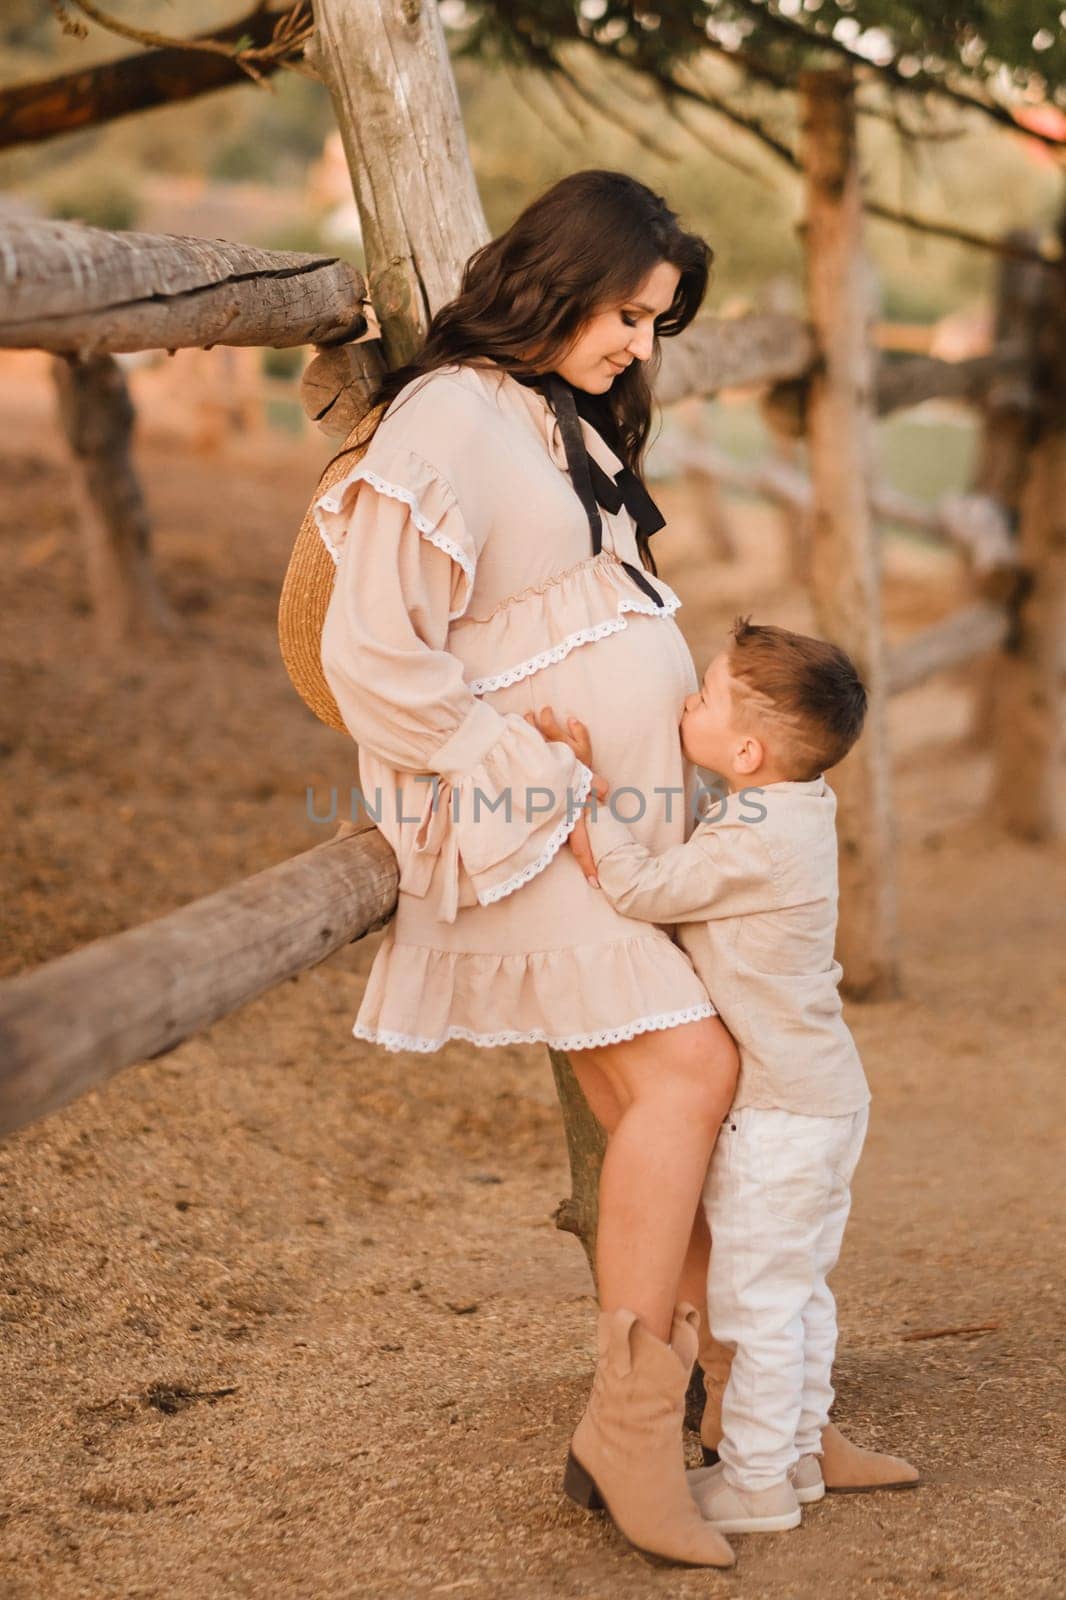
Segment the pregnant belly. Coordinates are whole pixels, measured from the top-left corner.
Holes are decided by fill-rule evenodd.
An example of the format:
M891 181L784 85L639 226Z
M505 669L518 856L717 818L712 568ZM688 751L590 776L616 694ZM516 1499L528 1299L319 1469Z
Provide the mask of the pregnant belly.
M664 848L686 838L685 814L695 780L694 770L681 752L679 726L684 700L698 686L698 677L683 635L672 619L631 614L625 629L574 648L563 660L538 671L514 685L484 695L486 702L502 713L536 711L550 704L563 726L568 715L585 722L591 735L594 765L615 786L636 791L616 799L617 813L631 823L634 836L651 848ZM655 794L656 788L675 792Z

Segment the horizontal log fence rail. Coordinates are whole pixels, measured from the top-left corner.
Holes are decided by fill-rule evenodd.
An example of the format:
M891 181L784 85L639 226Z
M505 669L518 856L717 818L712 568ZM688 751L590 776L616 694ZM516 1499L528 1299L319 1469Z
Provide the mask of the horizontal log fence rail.
M129 1065L157 1058L255 998L389 921L399 892L394 852L377 828L343 823L331 840L148 923L97 941L0 983L0 1136L59 1108Z
M886 650L886 674L888 691L892 695L917 686L937 674L971 662L978 657L1001 648L1007 641L1012 625L1012 615L1007 606L978 601L953 613L945 619L911 635L905 642Z
M905 526L925 533L937 541L958 547L971 561L974 571L983 575L1017 567L1017 550L1003 506L990 495L951 493L931 505L885 484L874 484L871 494L872 511L879 521ZM809 513L814 494L809 478L802 470L773 456L756 463L739 462L687 431L679 431L664 442L658 468L695 472L728 487L763 497L796 512Z
M266 250L225 241L109 231L73 222L16 219L0 224L0 347L41 349L85 359L95 355L228 344L278 347L341 343L360 337L367 329L365 283L359 272L338 257Z
M323 348L338 385L366 365L366 345L352 343L367 334L368 293L361 273L338 257L271 250L223 241L105 230L78 223L44 219L13 219L0 224L0 347L44 350L79 358L156 349L203 348L218 344L285 348L310 344ZM702 319L665 346L655 396L661 405L738 388L764 388L803 379L813 368L815 353L809 326L797 315L754 313L735 317ZM952 363L925 355L899 356L886 364L878 377L878 411L883 413L936 397L977 400L990 383L1025 369L1026 350L1009 340L985 355ZM316 390L307 410L317 418L326 409L324 393ZM350 431L362 413L336 416L337 430Z

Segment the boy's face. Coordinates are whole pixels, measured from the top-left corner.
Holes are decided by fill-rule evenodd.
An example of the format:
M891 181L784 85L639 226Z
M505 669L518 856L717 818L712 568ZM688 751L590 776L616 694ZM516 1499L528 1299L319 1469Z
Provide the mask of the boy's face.
M713 659L704 675L700 688L686 698L680 724L683 753L694 763L728 779L734 775L736 756L745 739L745 733L736 726L728 651L723 651Z

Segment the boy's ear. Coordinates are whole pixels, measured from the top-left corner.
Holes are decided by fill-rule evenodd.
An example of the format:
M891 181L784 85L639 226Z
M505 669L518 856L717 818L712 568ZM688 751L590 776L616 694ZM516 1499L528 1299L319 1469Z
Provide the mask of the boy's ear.
M734 758L734 765L737 772L749 776L758 771L764 763L765 757L765 750L760 740L750 735L744 738Z

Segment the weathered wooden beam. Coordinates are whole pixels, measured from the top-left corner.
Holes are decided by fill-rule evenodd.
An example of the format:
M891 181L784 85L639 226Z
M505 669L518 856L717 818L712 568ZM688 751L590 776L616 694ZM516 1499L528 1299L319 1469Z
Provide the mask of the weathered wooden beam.
M0 88L0 150L98 126L155 106L185 101L219 89L252 82L246 72L225 55L169 47L151 50L43 80ZM192 38L209 38L229 45L245 39L253 48L269 45L279 19L279 9L258 6L234 23ZM264 78L277 70L277 63L268 59L255 62L256 75Z
M334 839L140 927L107 937L0 984L0 1134L8 1133L64 1105L127 1066L166 1054L192 1035L379 926L391 916L399 890L395 855L378 829L343 826Z
M984 579L994 573L1016 571L1018 555L1004 508L989 496L976 494L948 494L931 506L888 485L875 483L870 490L870 505L876 519L914 528L960 549L970 560L974 573ZM814 502L810 478L794 464L776 457L753 463L736 462L704 441L680 438L672 442L670 460L675 466L701 472L727 486L768 498L800 518L808 515Z
M676 339L663 342L663 363L655 388L657 402L669 406L689 398L705 397L726 389L773 382L788 374L803 372L810 363L812 346L809 332L799 318L773 315L701 320ZM368 386L381 367L381 347L374 341L345 346L311 362L304 377L303 396L307 414L338 436L346 436L365 413Z
M919 685L938 673L969 662L988 652L998 650L1003 644L1010 628L1010 618L1006 607L979 602L923 630L886 652L886 677L889 694L895 694Z
M663 406L693 396L710 396L724 389L774 383L806 374L815 356L810 330L800 318L782 314L757 314L733 318L700 319L676 338L662 342L662 364L655 388L656 399Z
M1047 292L1047 274L1039 262L1006 257L1000 261L996 291L993 338L998 342L1008 342L1026 353L1021 371L1002 375L989 385L981 400L979 433L975 450L973 492L990 497L1001 507L1012 543L1016 541L1020 507L1029 452L1039 426L1037 384L1039 343ZM977 745L986 746L994 737L995 703L999 693L999 660L990 658L979 666L971 735ZM994 571L980 583L985 599L1017 602L1017 584L1005 585L1000 572ZM1035 230L1017 229L1008 234L1008 240L1036 252L1041 238Z
M1034 369L1035 393L1032 439L1027 455L1020 499L1018 541L1024 582L1015 595L1013 625L995 677L993 717L996 769L993 788L993 810L1011 832L1024 839L1045 842L1066 838L1066 265L1044 267ZM1060 222L1060 237L1066 245L1066 212Z
M72 222L16 219L0 223L0 347L44 349L86 358L95 354L227 344L289 347L309 343L329 345L360 337L366 330L364 279L352 266L332 256L270 251L225 241L107 231Z
M56 357L53 366L61 424L72 456L74 483L73 504L81 532L91 604L98 645L106 651L138 635L173 626L176 620L159 588L152 560L150 520L130 454L135 413L120 366L107 354L85 362Z
M943 542L953 545L965 554L975 577L984 582L999 574L1013 574L1017 567L1017 551L1011 534L1010 521L1005 508L991 496L978 493L949 493L930 505L887 485L877 485L874 491L873 504L877 518L929 533Z
M347 158L369 266L370 295L380 322L386 363L392 368L408 361L421 344L433 313L458 293L464 264L489 235L474 179L453 76L437 5L431 0L314 0L316 33L307 53L330 91Z
M978 404L1001 383L1025 382L1028 355L1023 345L1006 338L986 355L953 362L927 356L912 356L878 363L871 383L872 409L878 418L937 397ZM769 424L781 435L799 440L807 433L808 378L802 374L775 382L759 403Z
M548 1051L556 1089L563 1115L571 1179L571 1195L560 1203L555 1214L556 1225L562 1230L572 1232L581 1242L594 1282L596 1278L596 1242L598 1215L598 1187L601 1166L606 1147L606 1135L589 1107L566 1054L550 1047Z
M928 356L914 355L879 363L875 384L875 408L879 417L936 398L978 403L996 382L1025 373L1026 351L1021 345L1005 341L987 354L955 361Z
M346 439L365 415L385 369L381 345L377 339L317 351L301 377L300 394L305 413L328 435Z
M810 380L808 415L812 489L811 550L812 595L819 632L848 651L867 685L869 705L864 735L831 777L839 801L840 881L839 956L850 992L867 997L892 995L898 987L890 759L887 726L887 688L881 631L879 558L871 505L872 353L868 332L871 310L864 264L861 191L853 78L848 70L804 70L800 77L803 161L806 193L805 249L809 317L821 358Z

